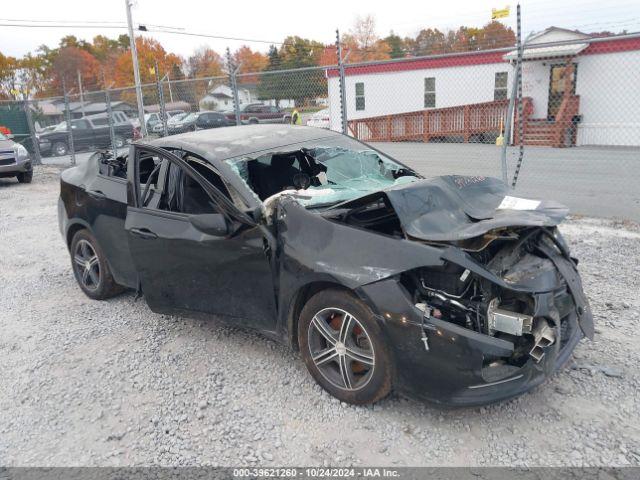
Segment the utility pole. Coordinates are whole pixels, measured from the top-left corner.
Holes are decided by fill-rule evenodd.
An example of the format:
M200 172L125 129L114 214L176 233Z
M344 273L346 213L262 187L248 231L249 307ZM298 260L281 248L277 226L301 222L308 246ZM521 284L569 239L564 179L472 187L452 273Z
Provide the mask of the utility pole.
M234 106L235 117L236 125L241 126L240 107L238 93L237 80L236 76L240 65L235 65L232 59L231 53L229 48L227 46L226 53L227 67L229 74L230 86L232 90Z
M342 49L339 31L337 28L336 33L336 43L339 74L340 102L341 126L341 130L344 135L348 134L347 113L346 95L345 72L342 54Z
M78 85L81 107L82 116L84 117L86 114L85 115L84 100L82 82L82 77L80 71L81 70L77 70Z
M137 103L141 134L146 137L147 135L146 123L144 119L144 112L142 94L141 84L137 52L133 30L131 10L131 0L125 0L129 36L130 40L130 45L134 75L134 79L136 90Z

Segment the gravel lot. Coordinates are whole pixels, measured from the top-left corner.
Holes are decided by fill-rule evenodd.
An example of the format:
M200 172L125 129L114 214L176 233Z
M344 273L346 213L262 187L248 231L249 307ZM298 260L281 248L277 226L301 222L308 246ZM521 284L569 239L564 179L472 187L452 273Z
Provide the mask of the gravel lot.
M106 302L90 301L75 285L67 252L56 225L57 167L37 167L32 185L20 185L13 180L0 180L0 380L0 465L240 465L520 465L640 465L640 350L637 343L640 312L638 261L640 257L640 228L635 224L575 217L562 228L581 262L584 283L597 319L596 341L580 343L571 366L531 393L514 400L483 408L448 410L392 396L371 408L346 406L327 396L311 381L298 354L256 334L223 325L154 314L130 292Z

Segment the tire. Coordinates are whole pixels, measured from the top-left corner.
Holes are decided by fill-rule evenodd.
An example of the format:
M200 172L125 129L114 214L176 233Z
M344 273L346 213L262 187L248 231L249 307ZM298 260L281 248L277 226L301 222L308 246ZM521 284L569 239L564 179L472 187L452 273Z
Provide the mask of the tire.
M68 147L66 143L61 141L56 141L52 146L52 153L56 156L63 156L67 154L68 152Z
M319 292L313 296L303 308L298 325L298 344L307 369L316 382L326 391L340 400L351 404L360 405L373 403L387 396L391 392L394 367L392 358L383 336L382 330L369 307L347 291L332 289Z
M16 177L19 183L31 183L33 178L33 172L31 169L30 171L18 173Z
M253 118L248 121L249 124L259 124L259 120L254 118Z
M115 148L119 148L118 149L122 148L126 145L126 141L125 140L122 136L116 135L114 137Z
M103 300L114 296L122 292L123 288L115 282L112 275L104 254L93 235L87 230L80 230L74 236L71 243L70 251L72 267L76 280L82 291L90 298L98 300Z

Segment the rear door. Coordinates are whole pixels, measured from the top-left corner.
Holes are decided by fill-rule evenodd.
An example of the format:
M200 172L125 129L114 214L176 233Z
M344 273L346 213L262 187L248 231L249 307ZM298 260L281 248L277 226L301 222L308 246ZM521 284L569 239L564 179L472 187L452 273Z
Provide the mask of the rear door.
M276 303L269 244L261 228L250 221L238 222L237 218L249 219L234 206L224 184L216 173L202 163L197 170L188 162L160 149L139 146L135 148L135 165L129 175L130 189L132 194L127 211L126 228L130 249L145 299L153 311L165 313L186 314L199 317L222 316L239 324L265 330L275 330ZM201 220L216 215L227 222L229 230L226 234L205 233L200 226ZM149 156L160 160L162 167L146 178L138 172Z

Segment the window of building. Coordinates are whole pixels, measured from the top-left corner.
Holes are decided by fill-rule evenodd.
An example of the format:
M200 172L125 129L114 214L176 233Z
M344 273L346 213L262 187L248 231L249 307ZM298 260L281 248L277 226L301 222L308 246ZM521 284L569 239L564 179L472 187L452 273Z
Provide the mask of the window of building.
M436 104L436 96L435 77L428 77L424 79L424 108L435 108Z
M508 72L495 72L494 96L494 100L502 100L507 98L508 80Z
M357 110L365 110L365 93L364 84L363 82L359 82L355 84L356 111Z

